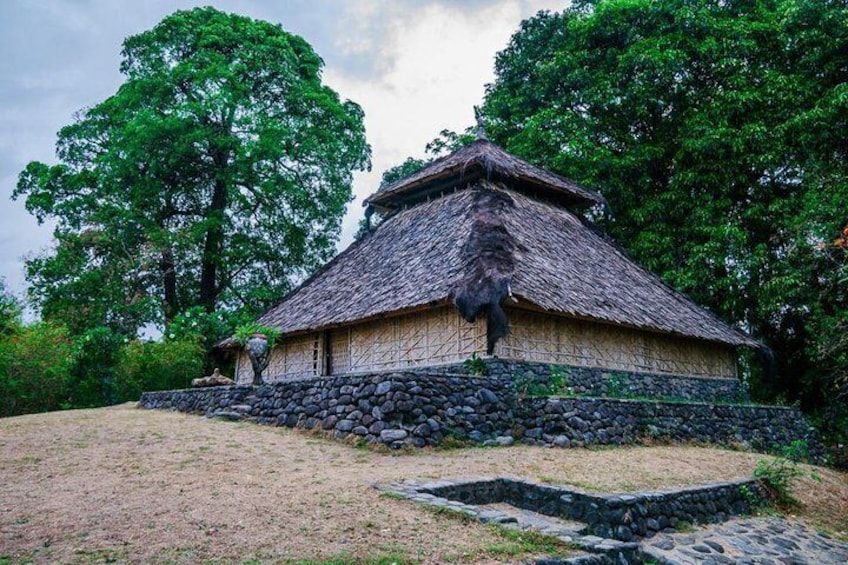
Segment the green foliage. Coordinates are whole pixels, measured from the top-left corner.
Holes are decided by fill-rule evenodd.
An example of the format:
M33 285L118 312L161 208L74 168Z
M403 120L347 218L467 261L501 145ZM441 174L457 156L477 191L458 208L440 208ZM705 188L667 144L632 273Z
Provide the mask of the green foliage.
M688 521L680 520L674 528L678 533L690 533L694 531L694 525Z
M613 398L627 398L632 396L628 388L630 378L624 373L613 372L607 375L606 380L606 396Z
M75 361L75 351L66 328L46 322L42 322L17 329L11 333L0 336L0 417L60 409L67 400L72 384L71 369Z
M6 288L4 280L0 277L0 336L9 335L21 326L21 307L18 301Z
M417 172L422 169L430 163L433 159L420 159L409 157L403 163L392 167L383 172L380 186L383 187L393 183L399 180L407 177Z
M550 373L548 385L552 395L572 394L572 390L569 384L569 378L570 374L567 368L555 365L549 365Z
M351 197L352 172L370 166L361 108L321 83L322 60L304 40L275 25L205 7L171 14L152 29L124 40L120 70L127 79L113 96L82 111L76 121L60 131L57 143L58 165L31 162L21 174L14 197L26 199L26 208L41 221L55 221L55 250L30 260L26 266L33 300L42 307L43 318L65 322L75 336L102 325L128 336L148 322L169 325L179 314L196 305L210 313L220 308L256 313L281 296L294 283L330 257L339 234L341 217Z
M260 333L266 337L269 348L273 348L277 340L280 336L280 331L276 329L253 322L239 326L236 330L233 337L240 345L245 345L254 333Z
M808 448L806 442L802 440L796 440L783 449L778 457L770 460L759 460L753 476L761 480L768 492L770 500L779 507L784 508L795 506L799 503L792 493L792 489L796 480L806 474L800 466L800 462L808 457ZM820 480L816 474L810 474L812 478Z
M739 487L739 491L745 501L749 505L750 509L755 511L763 502L754 492L748 485L744 484Z
M462 363L464 367L471 376L485 376L487 371L486 363L484 359L479 357L475 351L471 356Z
M573 390L570 386L569 381L569 374L565 368L551 364L549 377L541 377L529 372L519 375L513 376L513 385L517 393L521 397L536 396L561 396L573 394Z
M181 341L198 340L206 353L204 365L204 371L209 374L215 367L219 367L223 370L227 368L227 361L213 351L213 347L220 341L233 335L237 327L250 322L254 318L251 314L243 310L228 311L220 310L208 314L203 307L195 306L176 316L167 329L163 339L167 341Z
M67 407L80 408L89 408L114 404L120 401L116 386L115 369L122 347L128 338L103 325L89 330L74 338L74 356L75 362L71 370L72 379Z
M128 339L106 327L94 328L73 339L66 329L49 321L18 327L13 334L0 336L0 416L5 416L70 408L90 408L138 399L142 391L189 387L190 379L203 375L204 349L198 336L154 342Z
M117 395L120 401L137 400L143 391L149 391L188 388L192 379L203 375L204 350L198 339L184 338L179 340L167 340L160 342L136 340L131 341L122 348L115 370Z
M469 127L463 133L459 134L451 130L445 129L441 130L438 136L426 144L425 151L429 154L438 157L455 151L473 142L475 138L473 128Z
M846 250L834 240L845 225L848 202L848 93L843 76L848 60L848 5L838 0L777 0L773 2L693 2L686 0L602 0L579 2L558 14L543 12L525 22L496 59L496 80L488 86L484 109L489 137L511 152L583 184L602 190L610 210L593 210L589 214L639 261L666 281L766 343L775 354L763 373L754 362L748 380L763 401L782 391L810 412L840 404L832 390L846 364L842 337L848 303L846 288ZM818 362L826 350L828 365Z

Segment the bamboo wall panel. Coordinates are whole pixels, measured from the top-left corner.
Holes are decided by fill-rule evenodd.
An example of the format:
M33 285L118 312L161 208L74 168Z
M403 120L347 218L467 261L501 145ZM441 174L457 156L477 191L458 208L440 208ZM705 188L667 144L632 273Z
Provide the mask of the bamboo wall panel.
M239 384L248 384L252 383L253 375L252 367L246 350L242 349L239 353L236 363L235 374L236 375L234 380Z
M331 349L331 371L333 375L346 373L422 366L435 364L462 362L476 352L480 354L485 353L485 322L480 320L472 324L465 322L452 307L443 307L423 312L394 317L331 331L330 337Z
M349 328L330 330L330 350L328 354L330 358L329 362L330 366L330 374L335 375L344 374L350 371L350 363L351 333Z
M294 380L319 376L323 374L323 351L321 333L312 333L305 335L282 339L280 344L274 348L268 368L265 373L268 381L279 381Z
M659 373L706 377L736 377L736 355L731 347L697 340L664 335L518 310L509 310L510 335L498 342L496 353L500 357L557 364L604 368L612 370Z

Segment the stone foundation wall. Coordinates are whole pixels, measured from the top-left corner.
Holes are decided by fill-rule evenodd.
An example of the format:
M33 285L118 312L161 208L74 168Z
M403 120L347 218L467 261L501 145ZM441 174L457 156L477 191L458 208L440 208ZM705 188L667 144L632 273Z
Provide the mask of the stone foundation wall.
M344 376L266 384L258 388L239 386L143 393L140 407L172 410L238 419L247 419L263 424L324 430L341 439L352 436L394 447L438 445L447 435L500 446L518 440L528 444L565 447L595 444L630 444L649 439L743 445L755 450L770 450L801 438L807 441L813 455L823 454L823 449L799 410L775 407L573 397L564 398L524 397L517 392L512 378L455 376L411 372Z
M528 398L519 401L514 432L526 443L535 445L578 446L597 444L630 444L647 439L700 442L714 444L737 445L756 451L772 451L795 440L806 440L813 456L824 455L824 448L817 439L814 430L797 409L779 407L748 405L725 405L595 398Z
M381 442L394 447L436 445L447 435L478 438L509 433L514 421L512 410L513 396L509 391L509 383L503 379L454 376L426 375L411 372L373 375L345 376L266 384L260 387L226 387L143 393L140 405L145 408L173 409L185 412L228 417L235 419L248 418L260 423L282 426L325 430L340 438L359 436L369 442Z
M702 402L741 403L751 400L739 379L677 376L673 375L615 371L604 369L490 358L483 360L486 376L510 379L536 380L543 383L549 382L554 371L564 377L570 394L587 396L668 399ZM419 371L426 374L469 374L469 368L462 363L423 368Z

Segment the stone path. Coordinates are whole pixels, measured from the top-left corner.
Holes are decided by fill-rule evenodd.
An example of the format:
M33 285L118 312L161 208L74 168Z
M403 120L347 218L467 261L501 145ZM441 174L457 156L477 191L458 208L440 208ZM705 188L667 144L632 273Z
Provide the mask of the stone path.
M692 533L661 534L642 543L640 548L649 563L652 559L659 565L712 565L729 564L752 565L848 565L848 544L839 542L806 527L801 523L779 518L745 518L700 528Z
M583 523L545 515L516 507L506 503L496 503L476 506L481 511L477 516L479 520L485 523L492 522L504 524L514 523L520 529L532 529L548 535L554 535L561 538L567 536L574 538L584 535L587 526Z

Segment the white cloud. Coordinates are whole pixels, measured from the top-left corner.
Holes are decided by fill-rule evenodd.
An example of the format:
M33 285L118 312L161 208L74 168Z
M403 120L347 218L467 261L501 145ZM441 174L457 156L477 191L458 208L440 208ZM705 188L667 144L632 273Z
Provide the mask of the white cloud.
M351 76L342 68L327 67L325 81L343 96L359 103L364 108L367 136L373 151L373 169L371 173L356 175L354 185L356 199L344 220L342 247L349 245L361 214L361 201L377 189L382 172L411 156L423 157L424 146L444 128L460 131L474 122L473 107L482 103L485 85L494 79L494 59L497 52L505 47L521 21L541 9L561 7L561 3L496 2L473 10L449 4L434 4L423 7L413 14L393 13L377 50L372 55L388 62L380 76L371 77ZM362 49L368 41L356 39L356 31L371 29L367 21L362 20L349 28L351 36L338 43L340 48ZM358 17L375 17L371 10L359 8L365 3L356 2Z

